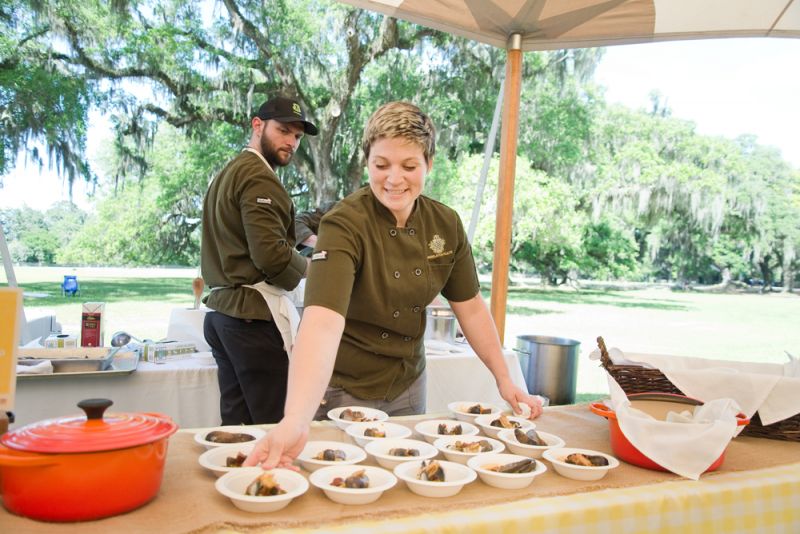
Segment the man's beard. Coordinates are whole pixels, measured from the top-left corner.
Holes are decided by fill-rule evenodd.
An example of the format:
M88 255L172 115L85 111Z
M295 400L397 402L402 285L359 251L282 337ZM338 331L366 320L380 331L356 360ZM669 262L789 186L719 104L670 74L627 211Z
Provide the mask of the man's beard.
M285 151L279 151L266 134L266 125L260 139L260 148L263 156L272 167L284 166L288 165L292 157L292 153L288 153Z

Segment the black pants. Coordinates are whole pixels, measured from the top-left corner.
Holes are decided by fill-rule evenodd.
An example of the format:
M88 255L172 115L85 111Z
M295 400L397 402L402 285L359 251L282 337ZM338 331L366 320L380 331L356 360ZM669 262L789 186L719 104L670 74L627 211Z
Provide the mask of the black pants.
M282 418L287 389L288 357L283 347L283 341L274 322L265 320L244 320L213 311L207 313L204 320L204 335L218 366L218 379L220 391L220 410L223 425L276 423Z

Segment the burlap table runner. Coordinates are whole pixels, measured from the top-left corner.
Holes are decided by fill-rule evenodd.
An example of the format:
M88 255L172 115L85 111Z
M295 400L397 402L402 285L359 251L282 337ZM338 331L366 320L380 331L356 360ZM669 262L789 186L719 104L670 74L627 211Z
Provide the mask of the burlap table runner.
M321 490L313 487L283 510L267 514L254 514L241 511L214 489L215 476L198 465L197 458L205 450L194 442L192 434L180 432L171 438L163 485L157 498L140 509L112 518L77 524L47 524L11 515L5 510L0 511L0 524L5 532L75 532L88 533L127 532L211 532L225 527L244 531L271 528L310 527L367 519L390 520L397 517L462 508L471 508L537 497L544 497L681 480L677 475L642 469L623 463L598 482L582 482L570 480L557 475L547 461L548 470L524 490L501 490L487 486L479 480L465 487L457 496L443 499L424 498L410 492L402 481L373 504L361 506L345 506L330 501ZM606 420L591 413L586 405L549 408L536 422L538 429L560 436L571 446L610 452L608 425ZM736 471L752 470L800 462L800 444L755 438L739 437L728 447L722 469L706 474L703 478ZM353 443L350 437L328 422L312 428L311 440L337 440ZM396 418L392 420L413 427L421 418ZM371 457L365 463L375 465Z

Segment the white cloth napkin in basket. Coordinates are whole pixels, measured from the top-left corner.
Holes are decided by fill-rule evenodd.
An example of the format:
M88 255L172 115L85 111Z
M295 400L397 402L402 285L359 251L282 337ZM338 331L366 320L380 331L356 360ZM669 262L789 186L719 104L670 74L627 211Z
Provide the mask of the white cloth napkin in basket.
M716 399L695 408L693 413L688 411L669 413L666 421L660 421L645 413L632 407L630 402L624 392L610 374L608 378L611 397L610 406L615 412L620 429L630 443L651 460L668 470L683 477L695 480L713 464L725 450L731 440L737 432L737 413L741 410L733 399Z
M793 372L792 362L786 365L767 363L741 362L652 354L624 353L618 349L609 349L609 356L615 365L641 365L647 368L658 368L667 379L686 395L708 402L715 399L724 398L734 399L748 418L758 412L763 425L768 425L800 413L800 377L788 375ZM598 349L589 354L591 359L599 360L601 356Z

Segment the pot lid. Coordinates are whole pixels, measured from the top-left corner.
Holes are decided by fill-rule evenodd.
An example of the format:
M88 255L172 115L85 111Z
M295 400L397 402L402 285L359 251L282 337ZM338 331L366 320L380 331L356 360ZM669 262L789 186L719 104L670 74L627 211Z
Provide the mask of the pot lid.
M84 410L86 415L57 418L30 424L18 430L12 431L0 437L0 442L7 447L18 450L41 453L74 453L106 451L132 447L157 441L174 433L178 427L168 416L152 413L116 413L104 414L105 410L113 404L109 399L87 399L78 403L78 407Z

